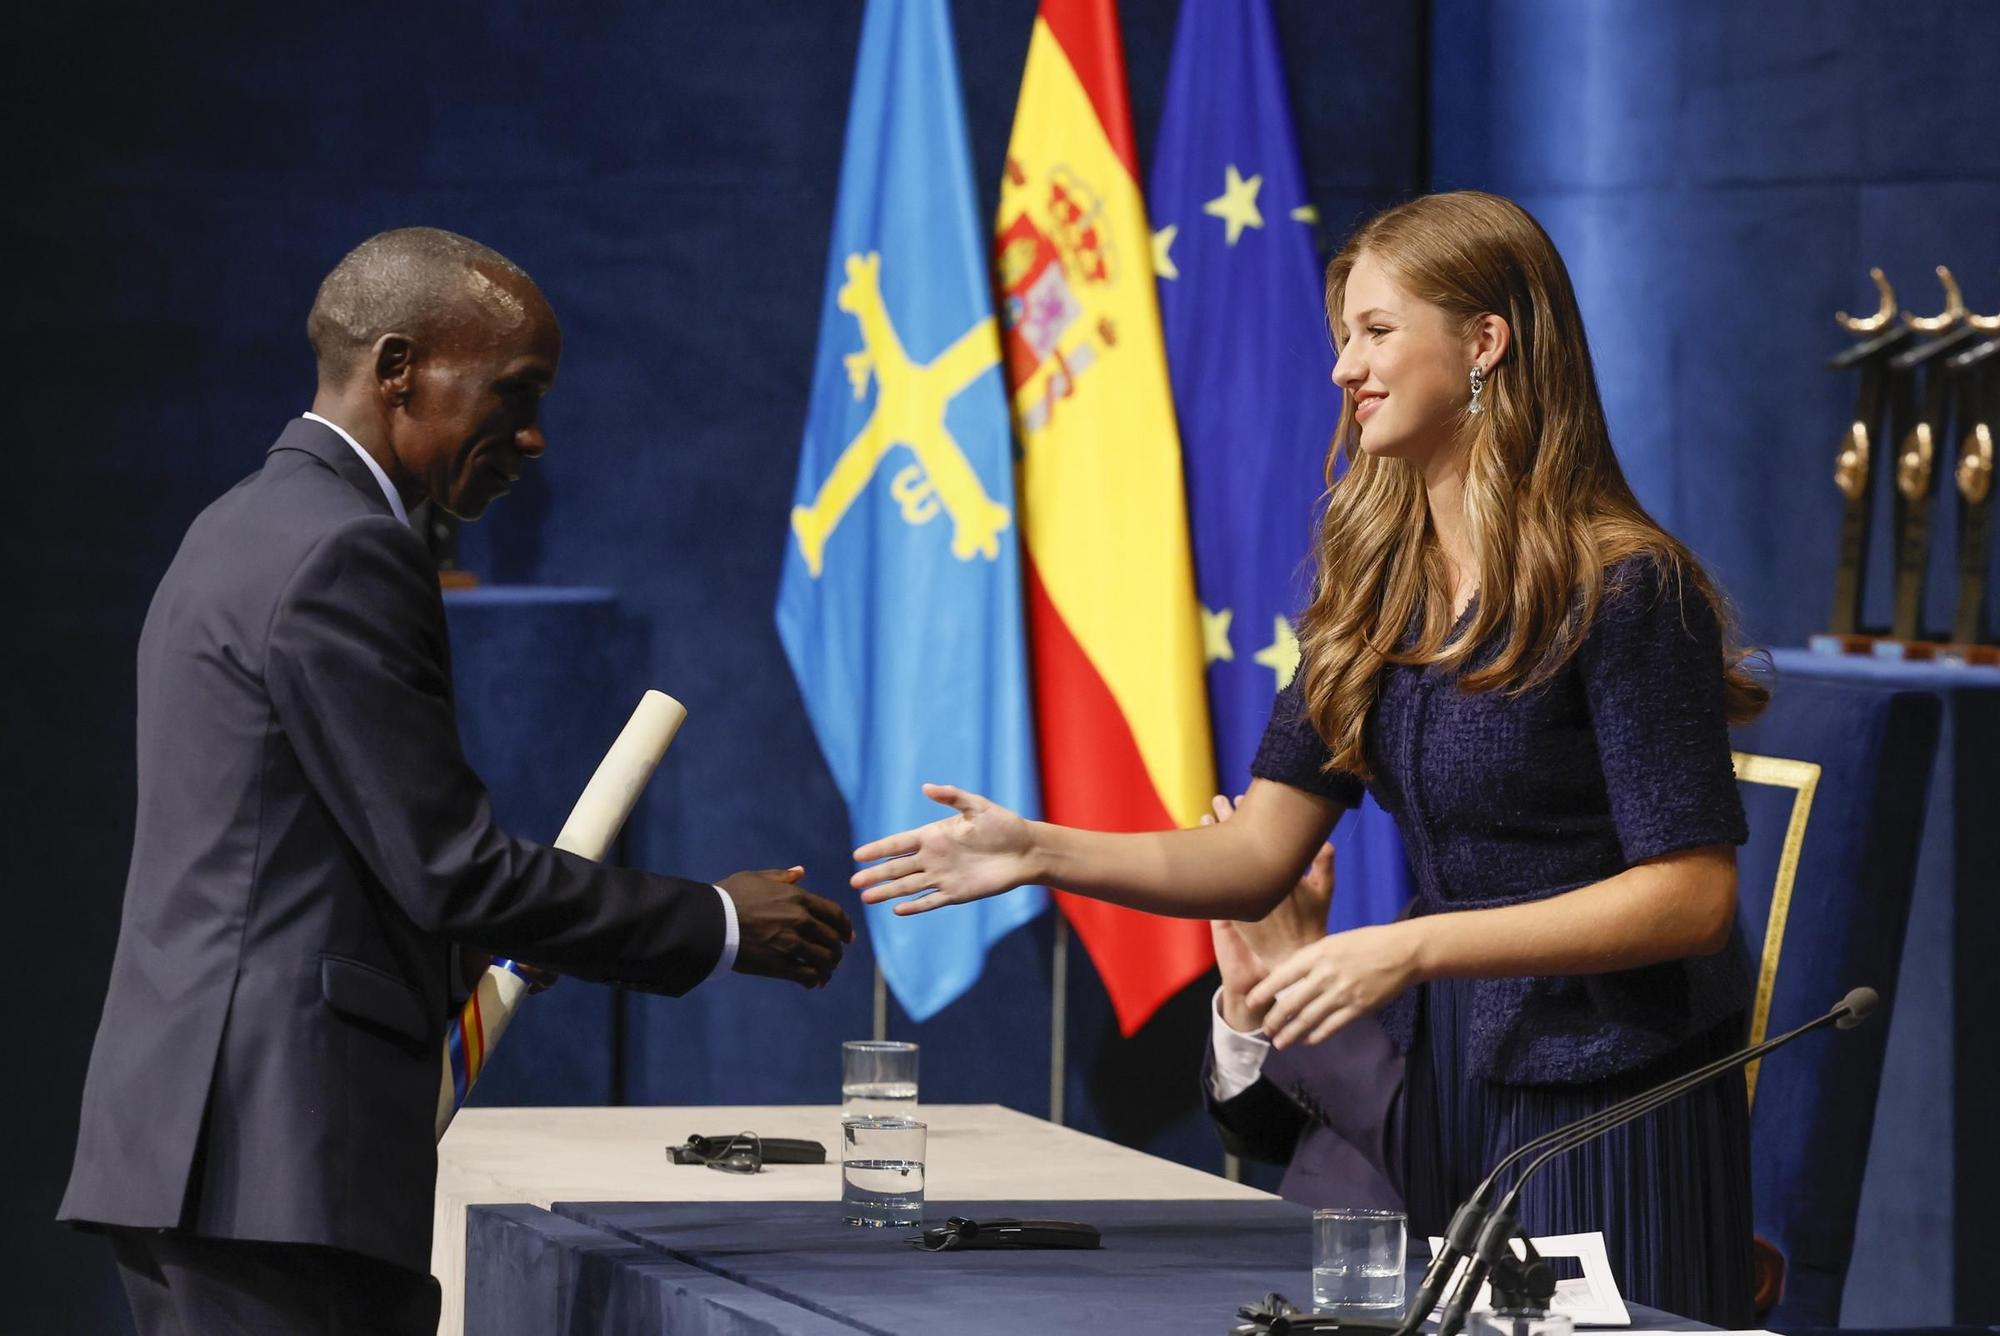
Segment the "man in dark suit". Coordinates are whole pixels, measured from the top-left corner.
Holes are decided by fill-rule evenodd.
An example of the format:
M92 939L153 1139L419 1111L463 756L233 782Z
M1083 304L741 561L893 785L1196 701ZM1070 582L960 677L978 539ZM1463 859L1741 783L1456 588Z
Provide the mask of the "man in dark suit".
M428 1272L441 1040L455 990L453 948L501 953L567 973L679 996L723 968L819 986L831 976L853 931L842 909L792 884L800 871L737 873L717 885L597 865L501 831L459 745L437 571L405 516L420 499L474 519L545 449L537 410L556 373L561 337L549 307L526 273L486 247L435 229L401 229L365 241L324 280L307 325L320 376L312 413L287 425L260 469L198 516L156 593L141 636L138 661L138 812L118 950L84 1095L77 1158L60 1217L108 1231L142 1332L434 1332L440 1295Z
M1246 997L1274 964L1324 936L1333 886L1333 849L1323 846L1293 893L1264 919L1256 923L1211 922L1221 984L1212 1003L1211 1034L1201 1074L1204 1099L1225 1150L1241 1158L1285 1167L1279 1195L1311 1207L1360 1207L1401 1210L1404 1204L1390 1176L1392 1107L1402 1087L1403 1059L1382 1029L1369 1018L1345 1027L1324 1043L1274 1050L1261 1032L1262 1016L1250 1010ZM1214 805L1217 819L1227 820L1234 807L1218 796Z

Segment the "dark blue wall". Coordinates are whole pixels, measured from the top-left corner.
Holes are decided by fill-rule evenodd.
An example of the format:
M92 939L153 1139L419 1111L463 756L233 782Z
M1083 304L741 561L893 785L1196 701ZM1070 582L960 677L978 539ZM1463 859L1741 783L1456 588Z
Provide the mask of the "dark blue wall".
M317 279L354 240L385 226L424 221L477 235L536 273L566 324L566 366L548 411L553 446L537 480L466 535L466 559L490 580L613 587L644 640L645 678L687 701L692 720L650 792L633 858L691 874L802 860L823 888L841 883L848 835L771 627L860 3L549 6L497 0L481 6L11 6L0 37L16 60L0 91L14 163L0 213L12 434L0 552L8 615L0 760L15 875L4 901L7 970L8 1188L0 1203L10 1328L120 1329L101 1250L48 1225L66 1170L80 1080L109 962L131 823L132 650L148 596L190 517L243 473L312 389L301 323ZM1546 219L1577 273L1621 447L1645 499L1719 568L1758 635L1795 643L1823 619L1837 512L1827 474L1847 391L1816 364L1840 342L1827 313L1863 303L1869 262L1917 293L1932 262L1954 263L1977 306L2000 307L1994 268L2000 171L1977 65L2000 45L2000 13L1981 4L1697 3L1655 7L1458 0L1369 7L1280 0L1277 7L1324 246L1361 215L1435 181L1513 192ZM727 981L675 1003L638 1000L629 1012L628 1095L645 1102L824 1099L833 1088L833 1042L868 1028L866 951L825 995ZM1114 1042L1103 996L1079 954L1072 960L1069 1105L1075 1123L1213 1164L1191 1097L1201 998L1191 995L1133 1043ZM996 1100L1047 1110L1047 920L1004 942L976 993L923 1028L926 1099ZM954 0L979 185L991 205L1025 51L1033 0ZM1128 0L1124 17L1142 159L1156 125L1176 4Z
M1929 313L1944 304L1933 266L1951 265L1975 310L2000 310L2000 143L1976 97L2000 48L2000 8L1973 0L1886 4L1852 0L1607 4L1586 0L1435 0L1432 94L1434 188L1476 186L1513 196L1543 221L1564 253L1580 295L1618 451L1643 501L1704 557L1737 600L1749 635L1772 644L1798 644L1827 624L1842 502L1830 481L1835 444L1853 409L1854 385L1821 365L1852 339L1831 320L1834 310L1873 311L1867 268L1879 264L1912 308ZM1948 626L1954 593L1951 507L1943 507L1928 596L1929 621ZM1886 547L1879 538L1867 617L1886 626L1891 608Z

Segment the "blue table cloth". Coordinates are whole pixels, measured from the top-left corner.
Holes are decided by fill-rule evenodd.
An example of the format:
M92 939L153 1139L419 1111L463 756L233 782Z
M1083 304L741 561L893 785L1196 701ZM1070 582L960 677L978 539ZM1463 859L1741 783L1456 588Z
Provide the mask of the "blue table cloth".
M1993 1285L1993 1261L2000 1258L2000 1150L2000 1047L1991 1018L2000 1012L2000 975L1991 958L2000 939L2000 668L1934 665L1780 650L1772 654L1779 678L1836 681L1889 691L1916 689L1936 692L1942 704L1937 757L1929 791L1884 1066L1840 1319L1843 1327L2000 1322L2000 1286Z
M580 1336L584 1333L671 1333L675 1336L852 1336L857 1331L883 1336L1052 1336L1070 1332L1218 1336L1232 1326L1236 1308L1274 1289L1301 1303L1310 1299L1310 1210L1290 1203L1271 1201L932 1202L925 1216L1064 1218L1095 1224L1104 1233L1102 1250L924 1253L908 1245L913 1232L848 1227L834 1202L694 1203L557 1203L552 1212L528 1206L474 1206L468 1216L466 1330L486 1336ZM1631 1304L1635 1327L1697 1332L1707 1327Z

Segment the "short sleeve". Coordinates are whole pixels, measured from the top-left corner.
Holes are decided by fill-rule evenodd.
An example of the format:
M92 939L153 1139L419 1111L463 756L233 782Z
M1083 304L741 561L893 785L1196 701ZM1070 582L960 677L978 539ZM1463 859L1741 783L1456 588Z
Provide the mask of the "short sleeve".
M1623 560L1606 573L1606 589L1578 659L1615 828L1625 857L1630 864L1696 846L1741 844L1747 837L1746 819L1733 769L1724 700L1722 631L1710 604L1696 585L1667 571L1650 555Z
M1365 790L1362 781L1352 773L1324 769L1331 755L1305 713L1302 691L1296 679L1277 695L1271 716L1250 768L1251 776L1282 783L1350 807L1358 806Z

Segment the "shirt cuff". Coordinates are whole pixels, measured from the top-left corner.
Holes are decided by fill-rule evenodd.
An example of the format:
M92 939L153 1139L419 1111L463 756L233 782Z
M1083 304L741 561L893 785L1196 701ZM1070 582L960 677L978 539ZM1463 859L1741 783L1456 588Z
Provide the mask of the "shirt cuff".
M1221 990L1217 989L1212 1006L1211 1039L1213 1054L1209 1084L1211 1096L1218 1102L1226 1102L1245 1092L1260 1079L1262 1067L1271 1049L1269 1041L1260 1033L1239 1031L1228 1025L1221 1012Z
M740 933L737 911L732 898L721 886L714 885L722 903L725 923L725 931L722 949L717 962L711 971L710 978L730 972L733 968L739 949Z

